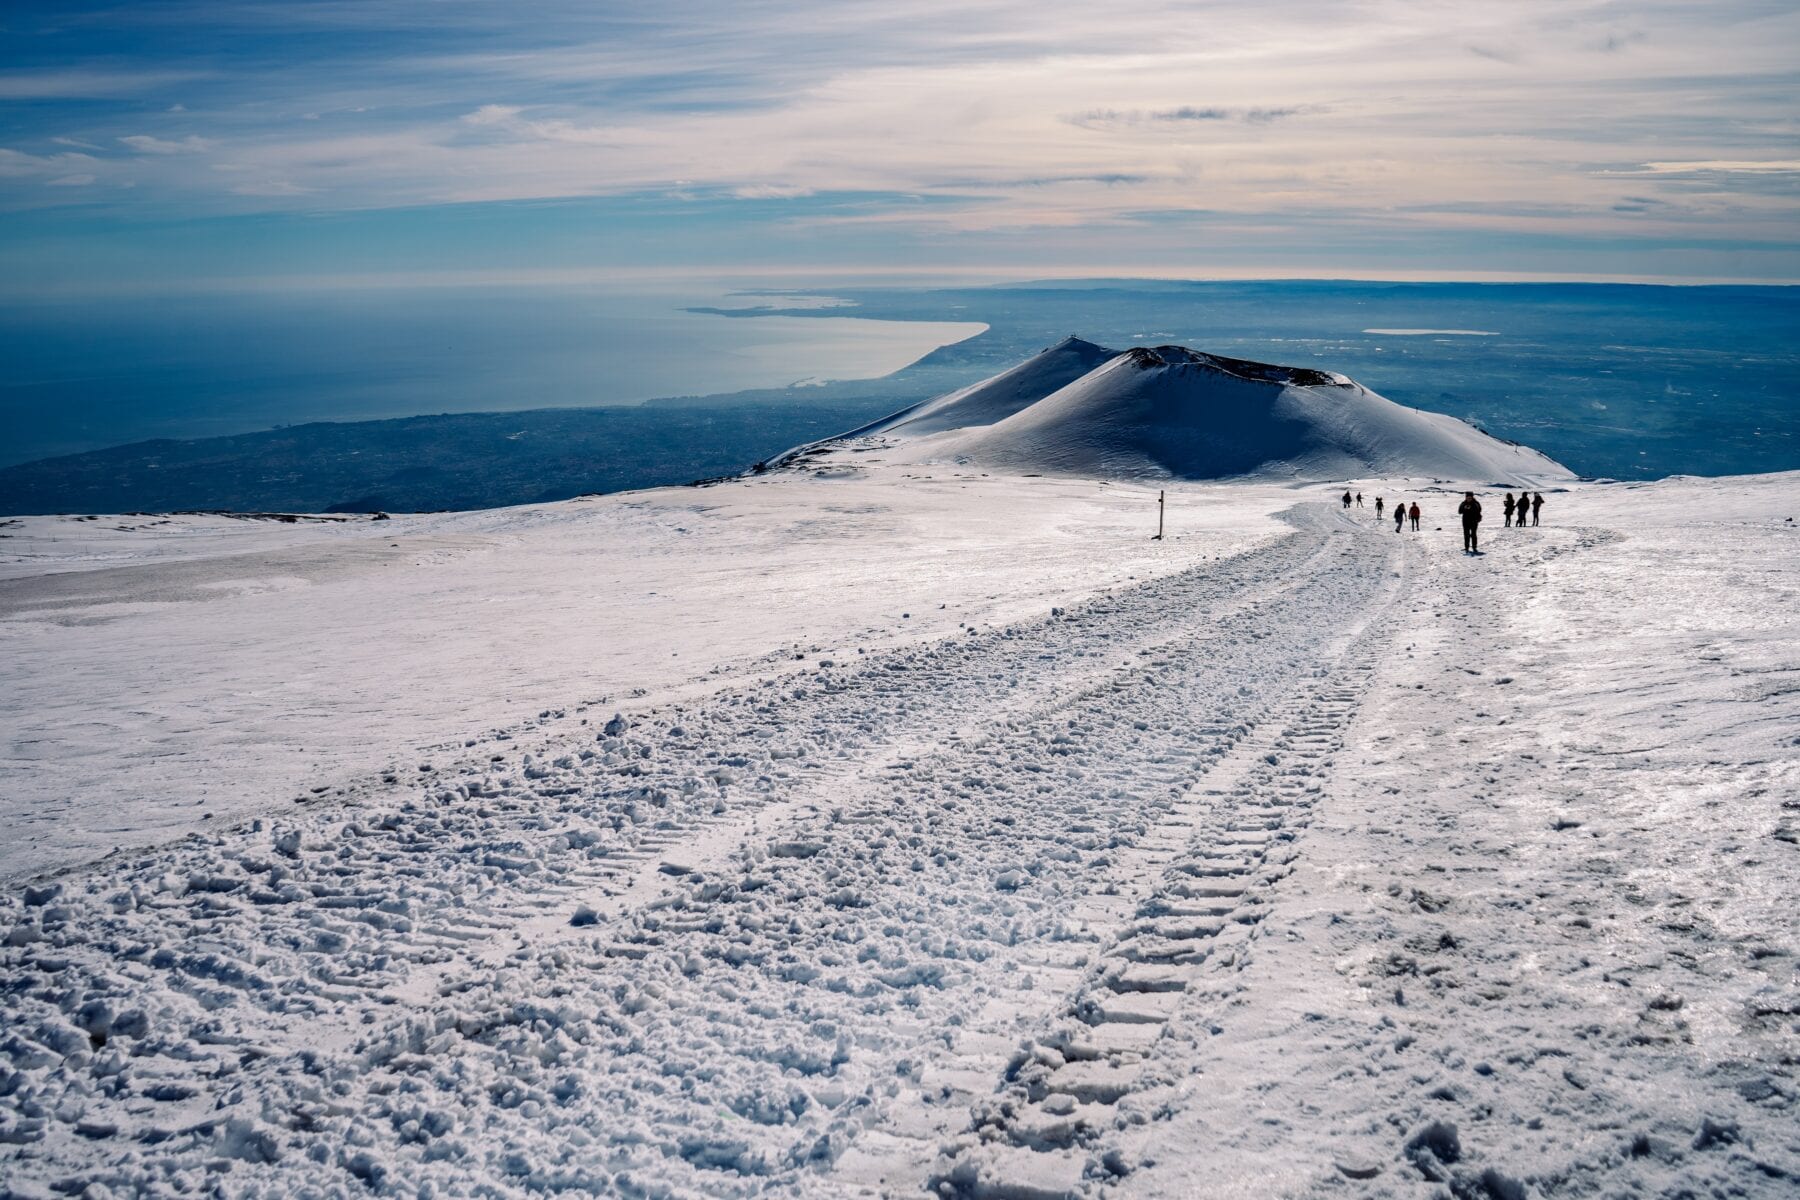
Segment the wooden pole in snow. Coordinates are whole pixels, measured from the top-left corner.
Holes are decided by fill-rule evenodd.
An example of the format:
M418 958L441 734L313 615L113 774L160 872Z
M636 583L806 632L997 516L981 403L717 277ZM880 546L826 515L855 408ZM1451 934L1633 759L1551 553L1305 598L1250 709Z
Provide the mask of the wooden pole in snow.
M1158 507L1159 505L1158 526L1158 532L1153 540L1163 540L1164 532L1164 518L1165 492L1159 489Z

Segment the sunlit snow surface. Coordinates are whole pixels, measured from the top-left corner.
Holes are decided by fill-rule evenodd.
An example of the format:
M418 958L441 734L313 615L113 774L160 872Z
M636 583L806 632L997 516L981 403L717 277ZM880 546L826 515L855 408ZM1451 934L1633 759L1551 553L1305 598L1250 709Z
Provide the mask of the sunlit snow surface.
M1540 528L1508 530L1490 489L1480 558L1460 554L1451 490L1364 479L1364 506L1341 509L1340 488L1169 484L1168 540L1153 543L1156 487L982 475L843 452L801 473L524 509L317 525L202 518L29 519L0 528L4 842L0 868L0 1181L21 1193L512 1194L571 1188L626 1195L1651 1195L1791 1195L1799 1171L1800 535L1800 476L1547 489ZM1398 492L1424 509L1416 535L1373 513Z
M1290 492L1266 488L1252 507L1213 499L1237 493L1196 488L1168 543L1155 544L1155 490L1085 481L1013 480L906 467L872 479L777 476L704 488L671 488L542 506L450 514L285 523L213 516L0 519L0 649L11 664L0 707L5 735L0 777L8 837L0 849L0 879L52 867L299 799L382 787L380 775L467 752L524 721L584 736L583 719L713 691L729 682L816 670L822 656L849 667L863 652L961 633L963 626L1042 616L1050 605L1250 546L1282 529L1265 515L1293 502Z

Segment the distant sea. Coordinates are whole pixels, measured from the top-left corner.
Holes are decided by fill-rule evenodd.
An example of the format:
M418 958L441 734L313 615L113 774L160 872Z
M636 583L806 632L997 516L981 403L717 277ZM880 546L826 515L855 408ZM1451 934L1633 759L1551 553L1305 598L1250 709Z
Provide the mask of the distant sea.
M1173 342L1231 356L1343 372L1395 401L1453 415L1544 451L1583 475L1630 478L1800 469L1800 409L1792 395L1800 364L1800 287L1665 287L1599 284L1416 284L1339 281L1206 282L1083 280L980 287L834 287L828 296L718 288L455 288L186 297L0 308L0 466L156 438L194 439L313 422L634 404L650 398L709 395L722 423L660 405L593 431L614 459L664 462L659 475L545 477L543 493L679 482L782 449L780 437L819 437L1003 369L1071 333L1117 348ZM286 439L281 470L262 462L262 444L232 447L234 489L217 498L201 486L214 449L195 448L191 507L250 503L241 483L324 472L326 501L393 492L386 482L344 478L349 452L316 464ZM38 473L14 502L77 508L132 503L137 494L99 488L122 469L111 459L86 465L79 494L41 494L55 476ZM447 479L492 461L493 449L477 438L440 462ZM752 403L782 410L781 423L739 410ZM521 487L545 467L517 463ZM426 499L437 505L465 500L438 490Z
M181 296L0 305L0 466L155 438L198 439L320 420L352 421L427 414L631 404L650 399L885 376L941 346L982 333L980 323L787 315L741 321L683 310L689 306L755 307L760 297L705 289L670 291L535 288L396 290ZM829 306L830 300L781 297L785 308Z

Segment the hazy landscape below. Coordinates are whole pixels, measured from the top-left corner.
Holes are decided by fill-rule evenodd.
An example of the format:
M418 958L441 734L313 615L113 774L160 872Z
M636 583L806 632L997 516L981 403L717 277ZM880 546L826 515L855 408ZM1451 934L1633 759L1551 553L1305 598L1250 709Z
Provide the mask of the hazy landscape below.
M0 304L0 412L9 434L0 448L0 466L152 439L226 436L318 421L357 421L422 415L638 404L648 399L799 385L803 392L830 380L885 376L940 345L982 332L979 324L869 319L825 297L782 296L789 313L746 325L684 308L726 295L702 287L676 292L649 288L484 287L171 296ZM737 305L767 303L768 297L737 292L727 302Z
M840 431L1007 368L1071 333L1115 347L1177 343L1223 355L1338 371L1399 403L1463 418L1496 435L1537 448L1584 476L1622 478L1752 473L1800 468L1800 424L1787 385L1799 365L1800 291L1778 287L1085 281L1008 287L840 289L832 297L746 293L680 313L635 317L620 296L581 293L390 295L330 315L317 303L252 301L230 316L218 305L154 311L110 306L84 328L73 311L13 320L0 340L10 366L5 415L21 446L47 421L109 448L0 468L0 513L181 510L472 509L674 483L740 470L798 443ZM593 407L677 380L704 380L729 394L667 398L638 407ZM943 344L891 375L898 349ZM239 429L285 426L202 439L216 425ZM848 381L832 383L808 374L821 364ZM141 441L154 417L172 436Z
M864 410L853 405L748 405L620 407L442 415L347 423L314 423L265 432L190 441L161 440L0 469L0 512L209 510L316 512L432 511L488 508L686 482L740 471L754 462L745 447L763 447L765 454L832 434L859 421Z

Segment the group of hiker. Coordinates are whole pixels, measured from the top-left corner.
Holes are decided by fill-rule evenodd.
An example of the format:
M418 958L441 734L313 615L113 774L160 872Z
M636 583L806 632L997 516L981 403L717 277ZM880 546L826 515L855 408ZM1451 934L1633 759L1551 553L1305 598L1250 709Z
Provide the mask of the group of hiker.
M1421 511L1416 501L1409 506L1403 501L1398 501L1394 507L1395 532L1402 532L1409 517L1412 530L1418 532ZM1384 498L1377 496L1375 500L1374 507L1377 520L1382 519L1385 503ZM1357 493L1356 503L1361 504L1361 494Z
M1538 525L1544 501L1543 494L1523 491L1515 498L1511 491L1505 494L1503 504L1506 527L1524 527L1528 522L1533 526ZM1478 528L1482 518L1482 505L1473 492L1467 491L1457 510L1462 526L1465 553L1478 554ZM1393 510L1396 533L1402 532L1410 518L1412 531L1419 531L1421 511L1417 501L1408 504L1403 500L1395 503ZM1344 509L1363 506L1363 493L1347 491L1340 497ZM1384 497L1378 496L1373 500L1377 521L1381 520L1386 503Z

